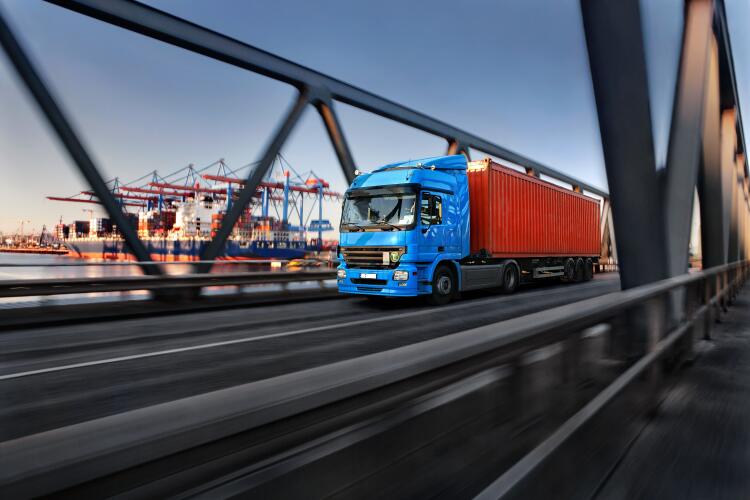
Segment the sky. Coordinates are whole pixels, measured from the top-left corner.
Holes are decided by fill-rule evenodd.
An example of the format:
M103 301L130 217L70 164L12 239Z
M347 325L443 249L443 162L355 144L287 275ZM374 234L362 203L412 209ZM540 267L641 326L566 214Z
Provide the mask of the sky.
M436 0L382 0L378 2L279 0L273 2L214 0L210 2L152 0L147 3L358 86L459 127L597 187L607 186L578 0L470 0L463 2ZM297 92L289 86L36 0L0 0L0 6L74 125L104 176L131 180L155 169L165 174L191 163L200 168L222 158L233 168L255 161ZM96 206L48 201L47 195L70 196L87 187L13 72L4 54L0 55L0 231L14 232L21 221L38 230L43 225L89 217L82 211ZM657 163L664 164L682 28L682 0L641 0ZM445 141L339 103L337 109L358 168L365 171L395 161L444 154ZM313 170L341 192L347 187L317 113L310 107L281 152L298 172ZM741 103L750 103L750 31L739 28L750 20L750 0L726 0ZM328 205L325 216L337 222L337 206Z

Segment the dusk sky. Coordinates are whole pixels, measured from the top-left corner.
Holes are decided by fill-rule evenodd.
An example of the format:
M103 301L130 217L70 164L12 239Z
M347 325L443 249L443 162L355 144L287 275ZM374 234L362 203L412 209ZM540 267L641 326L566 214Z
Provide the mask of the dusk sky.
M279 0L273 2L216 0L209 2L149 1L152 5L353 84L443 120L606 190L606 180L578 0L474 0L465 2L382 0L378 2ZM131 180L155 169L165 174L191 163L200 168L222 157L233 168L255 160L293 98L294 88L39 1L0 0L0 5L67 112L105 176ZM47 195L69 196L87 187L1 54L0 65L0 231L14 232L22 219L34 227L87 218L87 205L47 201ZM664 164L681 35L683 0L642 0L657 160ZM339 104L338 109L358 168L367 171L382 164L444 153L444 141ZM310 107L282 153L298 171L314 170L341 192L347 187L317 113ZM738 27L750 24L750 0L726 0L739 89L746 121L750 113L750 31ZM326 215L338 222L333 206Z

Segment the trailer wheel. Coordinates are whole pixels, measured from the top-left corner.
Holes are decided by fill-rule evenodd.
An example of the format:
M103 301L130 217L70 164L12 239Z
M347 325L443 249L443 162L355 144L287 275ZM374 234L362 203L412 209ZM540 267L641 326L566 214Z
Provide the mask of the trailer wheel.
M575 277L574 282L578 283L584 281L585 277L584 262L582 258L577 258L575 266Z
M503 269L503 274L502 289L503 293L510 294L514 292L517 288L519 284L519 274L518 267L512 262L505 265Z
M590 281L593 277L593 263L592 259L588 258L585 262L584 275L584 280L586 281Z
M568 258L565 263L564 268L564 273L562 277L563 282L571 283L575 281L576 269L575 260L571 258Z
M444 305L450 302L455 292L455 280L452 272L446 265L439 265L436 269L433 275L432 286L432 292L430 296L430 302L434 305Z

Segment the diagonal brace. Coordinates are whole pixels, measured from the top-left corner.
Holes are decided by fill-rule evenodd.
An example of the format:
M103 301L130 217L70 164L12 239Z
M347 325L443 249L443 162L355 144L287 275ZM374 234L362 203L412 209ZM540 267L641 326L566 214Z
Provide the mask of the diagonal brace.
M223 219L220 227L215 236L202 252L199 260L214 260L223 249L230 234L240 216L256 193L258 186L267 173L271 165L295 126L305 108L309 103L309 95L306 91L299 94L269 144L266 148L260 161L256 167L250 171L237 201L233 203L231 208ZM198 262L198 272L206 272L210 270L212 264L202 264Z
M120 204L116 201L89 155L83 146L68 120L13 34L11 29L0 11L0 42L14 67L81 173L89 184L106 211L122 233L126 244L137 260L143 262L152 260L150 255L135 231L123 214ZM144 273L152 275L162 274L157 264L140 264Z

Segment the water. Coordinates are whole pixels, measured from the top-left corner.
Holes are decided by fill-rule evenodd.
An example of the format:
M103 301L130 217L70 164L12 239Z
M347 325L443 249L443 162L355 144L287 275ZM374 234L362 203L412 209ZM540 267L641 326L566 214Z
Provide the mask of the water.
M95 264L95 262L71 258L66 256L54 255L26 254L0 253L0 280L31 279L46 279L92 277L142 275L138 266L112 266L105 263L95 266L59 267L32 267L40 265L48 266L54 264L87 263ZM6 265L24 265L24 267L6 267Z
M114 276L139 276L143 274L138 265L124 265L120 262L101 262L56 255L26 254L0 253L0 281L11 280L79 278L87 277L94 278ZM144 291L109 292L47 296L0 298L0 310L4 309L45 305L62 305L76 303L147 299L150 295ZM271 269L268 264L246 263L233 262L214 266L213 273L236 272L267 271ZM169 274L188 274L194 269L190 263L175 263L161 267ZM281 290L282 285L256 285L243 287L244 292L255 292ZM211 287L204 290L205 294L229 293L237 291L237 287ZM319 286L312 283L292 283L286 286L289 290ZM86 264L73 266L69 264ZM61 266L55 264L68 264Z
M53 255L0 253L0 280L51 279L112 276L126 276L142 274L137 266L110 266L106 264L94 266L58 267L47 267L53 264L88 263L94 263L89 261L83 261L64 256ZM61 305L74 303L95 302L117 300L135 300L147 298L147 293L140 291L136 292L122 292L62 295L54 297L44 296L5 298L0 298L0 309L46 305ZM25 265L22 267L14 267L10 266ZM41 265L45 267L34 267Z

